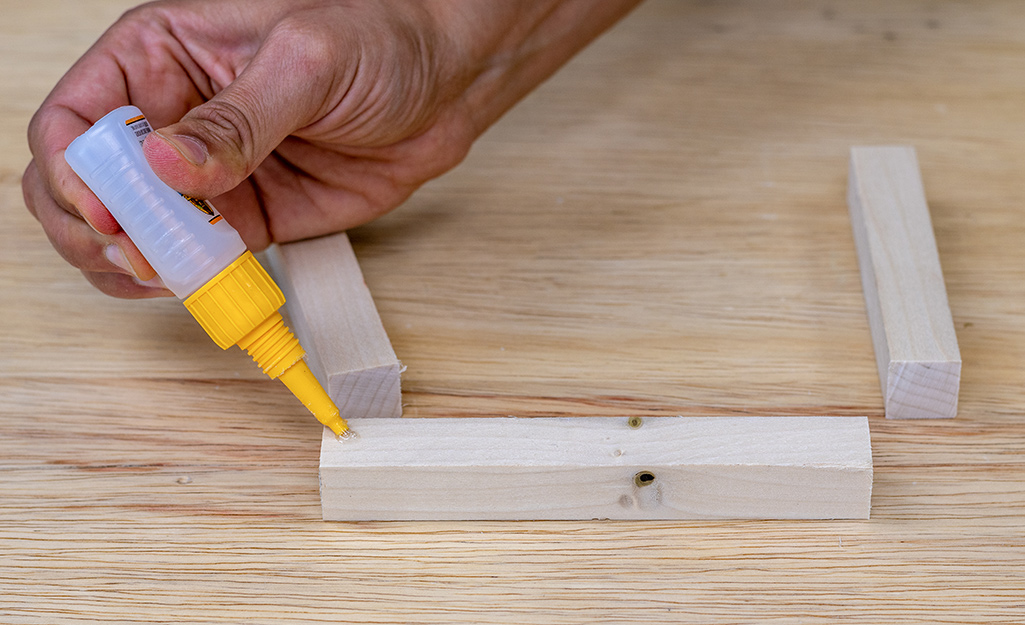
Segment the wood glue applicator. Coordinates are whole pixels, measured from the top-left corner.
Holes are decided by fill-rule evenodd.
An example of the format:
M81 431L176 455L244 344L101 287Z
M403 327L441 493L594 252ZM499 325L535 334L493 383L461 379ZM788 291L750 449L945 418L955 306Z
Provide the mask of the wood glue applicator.
M138 108L127 105L110 112L69 145L64 155L68 164L103 203L163 281L222 349L236 344L247 352L271 379L279 378L316 418L341 438L352 434L336 406L304 362L305 352L278 312L285 300L279 287L251 253L237 233L208 202L179 194L159 179L146 162L141 145L151 126Z

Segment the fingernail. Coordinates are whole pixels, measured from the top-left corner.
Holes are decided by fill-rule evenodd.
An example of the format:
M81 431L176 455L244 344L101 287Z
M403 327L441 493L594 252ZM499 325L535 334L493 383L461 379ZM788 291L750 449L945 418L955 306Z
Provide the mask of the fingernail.
M194 165L199 166L203 165L208 157L208 151L206 145L201 141L194 137L186 135L174 135L168 136L159 131L155 131L154 133L169 144L187 160Z
M109 244L104 250L104 254L107 260L112 264L127 273L134 276L135 274L127 258L118 245L114 244Z
M80 212L84 220L96 233L101 234L105 234L98 229L84 212Z
M158 275L150 280L144 281L135 278L135 282L142 286L154 288L159 288L166 289L165 285L162 281Z

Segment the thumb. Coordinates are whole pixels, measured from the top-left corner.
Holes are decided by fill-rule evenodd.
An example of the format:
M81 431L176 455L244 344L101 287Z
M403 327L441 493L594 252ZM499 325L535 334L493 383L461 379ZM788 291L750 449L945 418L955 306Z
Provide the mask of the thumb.
M309 74L289 70L295 64L294 55L267 41L241 75L210 100L191 110L178 122L156 130L146 137L143 147L145 156L156 174L175 190L200 198L212 198L235 188L290 134L312 122L327 94L315 93L319 81L309 79Z

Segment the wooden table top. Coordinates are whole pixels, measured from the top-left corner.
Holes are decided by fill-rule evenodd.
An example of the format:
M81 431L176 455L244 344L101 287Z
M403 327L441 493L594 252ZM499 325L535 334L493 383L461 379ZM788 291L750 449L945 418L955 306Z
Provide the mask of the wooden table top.
M460 168L423 189L398 211L350 234L395 350L408 369L403 377L405 415L869 415L876 471L870 522L323 523L320 519L317 473L320 427L279 383L267 381L240 350L219 351L176 301L116 301L95 291L54 252L24 206L18 181L29 157L23 134L30 115L64 70L129 3L115 0L6 2L0 11L0 224L0 505L0 623L140 622L533 623L957 622L1019 623L1025 620L1025 244L1025 5L1015 2L686 2L650 0L489 130ZM854 144L916 145L964 363L959 417L949 422L884 421L845 199L848 147Z

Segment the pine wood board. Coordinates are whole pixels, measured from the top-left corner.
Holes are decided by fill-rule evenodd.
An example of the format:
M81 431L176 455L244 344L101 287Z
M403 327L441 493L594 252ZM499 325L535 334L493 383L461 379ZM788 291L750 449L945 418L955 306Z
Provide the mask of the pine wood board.
M354 422L359 437L339 442L329 431L323 436L320 466L321 511L325 520L399 520L780 519L867 519L871 508L872 466L868 419L840 417L750 417L722 418L667 417L643 419L612 418L364 419Z
M856 146L851 148L848 200L853 233L857 248L867 311L887 418L952 418L956 415L962 363L916 154L912 146Z

